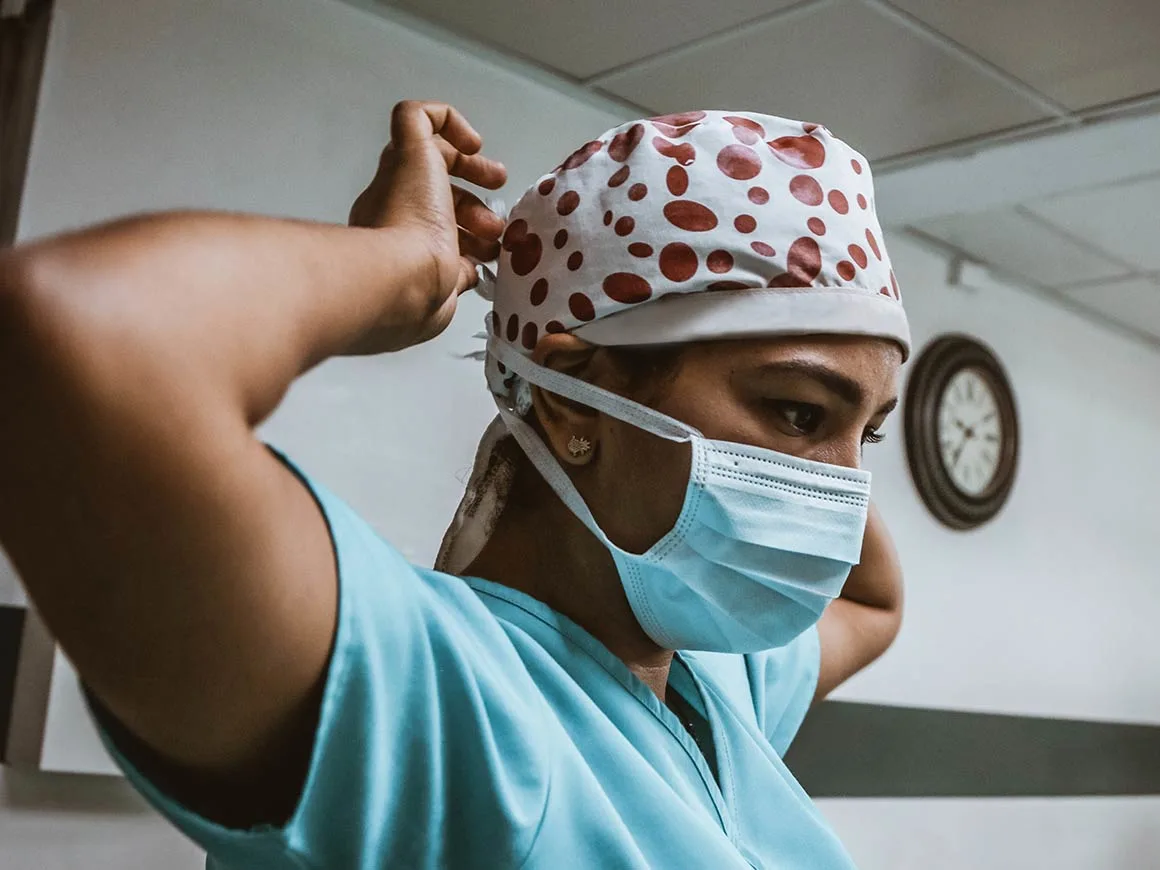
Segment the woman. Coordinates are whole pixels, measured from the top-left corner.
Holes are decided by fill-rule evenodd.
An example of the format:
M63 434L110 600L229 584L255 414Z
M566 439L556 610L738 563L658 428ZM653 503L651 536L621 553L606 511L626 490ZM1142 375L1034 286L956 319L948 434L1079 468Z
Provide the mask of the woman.
M400 103L392 116L392 142L346 228L242 216L174 214L135 218L14 249L0 260L0 490L0 541L83 678L109 746L134 783L221 867L564 867L847 868L851 862L780 759L809 705L887 648L900 621L900 576L887 533L871 510L860 454L895 404L895 381L910 339L877 222L866 161L820 127L759 115L698 112L626 124L585 145L523 197L507 224L447 176L498 189L506 176L459 113L439 103ZM483 437L474 473L434 571L410 566L333 495L258 442L252 434L298 375L333 354L396 352L440 333L483 262L499 258L486 371L501 414Z

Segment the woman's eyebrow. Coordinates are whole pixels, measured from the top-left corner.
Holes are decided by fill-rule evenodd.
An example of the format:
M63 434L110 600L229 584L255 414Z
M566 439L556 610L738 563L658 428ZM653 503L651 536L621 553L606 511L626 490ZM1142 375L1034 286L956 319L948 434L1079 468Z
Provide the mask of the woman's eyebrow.
M823 364L798 360L789 360L764 364L758 370L764 374L795 374L807 377L815 381L847 403L859 407L866 401L866 394L861 384L855 380ZM900 400L895 397L882 405L876 412L876 416L886 416L896 408Z
M761 374L794 374L804 376L818 383L847 403L857 406L864 404L866 395L862 385L855 380L823 364L799 360L789 360L763 364L758 368Z

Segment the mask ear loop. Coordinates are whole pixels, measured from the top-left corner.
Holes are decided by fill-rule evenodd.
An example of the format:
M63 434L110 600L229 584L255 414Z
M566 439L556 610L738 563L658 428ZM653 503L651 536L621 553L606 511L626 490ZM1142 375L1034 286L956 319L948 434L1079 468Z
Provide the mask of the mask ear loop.
M698 430L668 416L632 402L604 389L536 364L494 335L489 324L488 352L506 367L529 382L549 391L574 400L670 441L681 443L702 437ZM544 478L564 503L606 547L617 552L624 552L607 538L570 478L533 428L517 414L514 408L500 397L494 396L498 411L509 431Z
M680 421L592 384L535 363L497 337L488 324L488 353L526 381L548 391L571 399L669 441L683 442L704 437L698 430Z

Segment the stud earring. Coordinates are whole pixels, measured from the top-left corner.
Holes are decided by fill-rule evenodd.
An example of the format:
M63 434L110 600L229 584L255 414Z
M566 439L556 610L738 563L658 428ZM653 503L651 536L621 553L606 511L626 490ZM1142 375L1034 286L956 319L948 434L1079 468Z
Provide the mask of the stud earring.
M587 439L573 435L570 440L567 446L567 450L573 458L577 458L585 456L590 453L592 448L591 444Z

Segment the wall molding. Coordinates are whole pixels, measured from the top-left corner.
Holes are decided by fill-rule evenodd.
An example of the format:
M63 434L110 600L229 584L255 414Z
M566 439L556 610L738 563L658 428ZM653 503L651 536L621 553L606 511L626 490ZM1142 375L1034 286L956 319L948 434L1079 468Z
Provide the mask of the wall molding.
M1043 797L1135 795L1160 795L1160 725L1013 715L835 701L827 701L812 709L784 760L812 797Z

